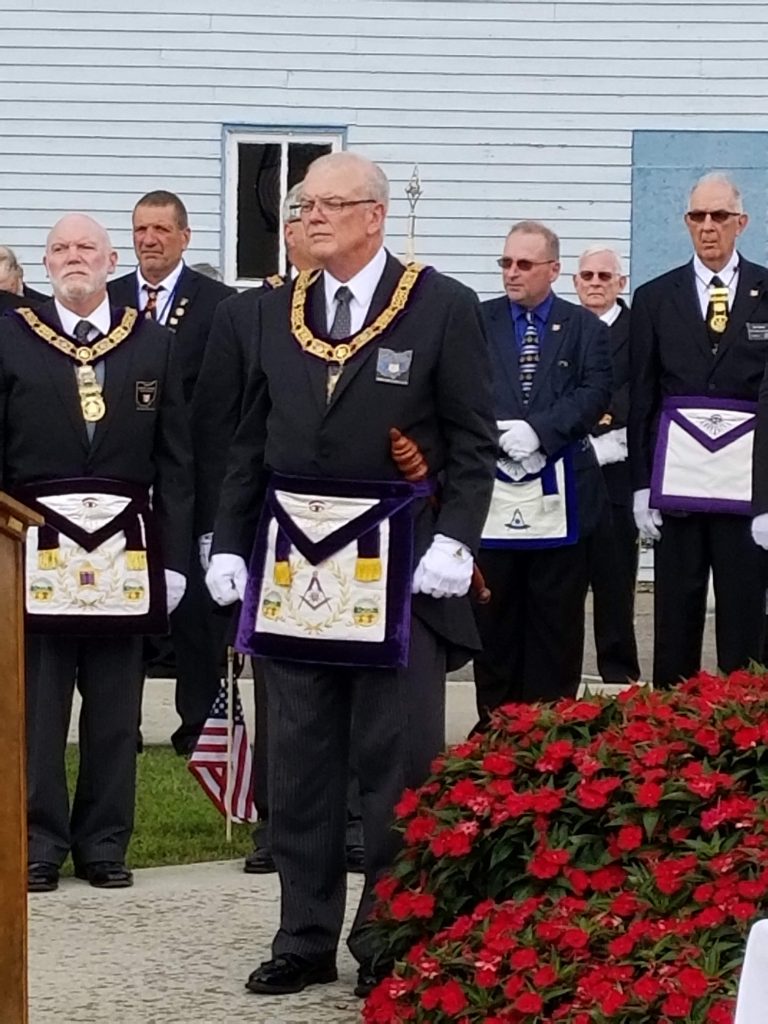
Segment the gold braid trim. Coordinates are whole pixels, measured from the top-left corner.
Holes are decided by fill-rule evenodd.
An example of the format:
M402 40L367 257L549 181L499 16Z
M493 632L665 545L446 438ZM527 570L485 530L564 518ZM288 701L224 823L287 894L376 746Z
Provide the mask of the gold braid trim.
M280 274L274 274L276 275L271 275L265 278L263 283L269 288L273 290L283 286L286 282Z
M74 360L84 366L101 358L121 344L132 332L138 318L137 310L126 307L121 322L110 333L90 346L79 346L70 340L58 334L50 327L41 321L32 308L25 307L15 310L24 320L33 333L49 344Z
M379 336L406 306L419 276L426 268L422 265L411 263L405 267L389 304L373 323L355 335L339 343L335 343L315 337L307 326L305 316L308 289L318 277L318 271L303 271L295 279L291 307L291 332L304 351L328 362L342 365L373 339Z

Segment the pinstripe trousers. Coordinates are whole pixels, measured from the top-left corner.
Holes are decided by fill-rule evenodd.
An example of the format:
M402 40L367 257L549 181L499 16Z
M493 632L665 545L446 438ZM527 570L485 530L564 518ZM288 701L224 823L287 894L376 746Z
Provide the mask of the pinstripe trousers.
M357 770L360 786L365 856L365 885L347 945L360 962L372 956L364 926L373 905L372 888L399 848L400 838L392 829L393 809L404 788L420 785L429 773L431 761L444 746L446 652L442 641L414 616L408 667L401 669L360 669L264 660L269 726L269 791L271 844L281 883L281 921L271 949L273 956L291 952L311 959L336 952L341 932L346 900L345 844L347 793L350 759Z
M99 861L123 862L133 829L136 767L136 742L143 677L143 639L139 637L76 637L29 635L26 641L27 758L29 862L44 861L60 865L70 850L78 865ZM79 723L79 773L70 817L64 758L75 683L83 699Z

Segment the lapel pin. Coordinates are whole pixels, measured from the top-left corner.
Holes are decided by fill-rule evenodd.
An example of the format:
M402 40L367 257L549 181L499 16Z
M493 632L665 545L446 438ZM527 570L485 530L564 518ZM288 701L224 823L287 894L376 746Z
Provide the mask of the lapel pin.
M168 325L171 327L176 326L178 323L178 318L176 317L171 317L168 322Z
M759 289L752 289L750 292L750 297L758 297L759 293Z
M183 315L185 311L183 307L180 306L174 310L174 316L179 317Z
M561 323L556 323L552 325L552 332L556 332L560 331L561 327Z

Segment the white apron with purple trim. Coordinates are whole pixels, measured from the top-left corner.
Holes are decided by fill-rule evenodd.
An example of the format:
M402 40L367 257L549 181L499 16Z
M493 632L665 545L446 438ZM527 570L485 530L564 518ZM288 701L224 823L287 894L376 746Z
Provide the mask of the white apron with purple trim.
M668 396L663 400L655 449L651 483L651 506L663 511L751 514L752 474L752 458L757 404L747 400L678 396Z
M27 625L31 632L89 634L146 633L167 631L164 578L146 489L117 481L90 479L60 480L29 486L15 492L24 502L45 517L45 525L28 529L25 550L25 602Z
M482 533L481 548L535 549L564 546L576 543L579 537L575 476L571 451L567 449L548 459L542 471L516 480L509 474L513 465L507 457L499 458L488 515Z
M240 620L237 645L242 652L258 656L319 663L390 667L407 663L410 628L410 594L413 559L413 502L432 493L432 483L335 481L275 476L270 481L250 564L248 585Z

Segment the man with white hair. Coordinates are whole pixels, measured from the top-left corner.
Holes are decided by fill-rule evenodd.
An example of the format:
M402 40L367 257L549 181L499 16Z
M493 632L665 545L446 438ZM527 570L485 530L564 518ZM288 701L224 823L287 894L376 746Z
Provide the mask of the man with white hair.
M9 293L17 296L24 300L26 305L33 305L47 300L48 296L29 287L24 282L24 273L23 268L14 251L8 246L0 245L0 291Z
M252 992L275 995L333 981L346 897L345 838L348 775L354 765L360 784L365 845L365 886L348 944L360 965L356 994L366 995L391 965L374 963L373 938L364 927L373 903L373 886L397 850L392 811L404 787L422 783L444 741L445 669L463 663L480 644L468 599L473 561L490 497L496 448L491 406L489 362L477 298L464 286L426 267L403 265L383 247L389 183L380 168L356 154L340 153L320 157L308 168L299 204L310 253L324 268L262 298L254 308L250 375L217 515L207 584L221 605L244 599L238 644L262 659L268 702L270 833L281 885L281 919L269 959L252 973L246 985Z
M14 310L0 320L0 487L45 516L45 526L31 530L26 547L25 595L27 616L28 890L47 892L57 888L60 866L71 851L76 876L99 888L120 888L133 884L125 859L134 817L136 740L143 673L142 635L167 631L168 616L184 594L191 538L192 476L189 435L180 382L171 365L171 334L130 309L109 306L106 284L118 258L102 225L82 214L68 214L48 234L44 262L55 298L39 307ZM75 684L82 698L78 779L70 813L65 766L65 751Z
M602 472L609 500L598 525L589 538L588 549L589 576L593 599L594 632L598 670L605 683L623 683L640 678L634 624L634 604L638 558L638 535L632 511L632 493L627 457L626 428L629 405L629 308L620 296L627 283L620 255L605 245L593 245L582 253L574 279L574 285L581 304L594 313L608 326L613 376L613 386L610 404L592 430L591 438Z
M633 301L630 331L631 372L628 438L636 523L642 537L654 541L654 685L667 688L700 670L709 574L713 575L716 604L717 662L724 673L739 669L762 657L765 616L766 560L749 533L752 510L752 447L756 404L768 354L768 270L745 259L735 247L748 222L739 190L726 175L716 172L705 175L692 187L685 219L694 249L692 260L638 288ZM768 529L756 519L755 541L768 547Z

